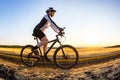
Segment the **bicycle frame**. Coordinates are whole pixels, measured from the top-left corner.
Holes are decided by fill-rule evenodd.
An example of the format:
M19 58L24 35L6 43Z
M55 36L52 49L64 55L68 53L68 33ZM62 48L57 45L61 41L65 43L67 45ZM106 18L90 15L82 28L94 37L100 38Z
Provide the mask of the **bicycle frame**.
M49 43L53 42L49 48L48 49L46 53L44 53L44 56L46 56L53 47L57 42L61 45L59 46L62 46L61 41L60 43L58 36L60 35L56 35L56 39L54 39L48 42ZM38 45L39 42L38 37L35 37L35 38L37 42ZM42 56L42 52L39 46L40 55L41 54ZM63 51L63 50L62 49L62 51Z

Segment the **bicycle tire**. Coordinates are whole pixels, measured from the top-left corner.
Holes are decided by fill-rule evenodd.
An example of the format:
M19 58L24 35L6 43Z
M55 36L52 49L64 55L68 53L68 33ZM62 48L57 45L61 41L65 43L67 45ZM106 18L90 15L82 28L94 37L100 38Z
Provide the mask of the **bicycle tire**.
M27 45L22 48L20 56L21 56L21 60L23 63L25 65L29 67L33 67L37 65L39 61L39 59L37 58L33 58L30 56L35 56L33 52L30 50L34 47L31 45ZM28 53L28 51L29 51L29 52Z
M62 45L62 46L60 46L59 48L57 48L54 54L53 58L54 58L54 62L56 64L56 66L58 66L59 68L61 68L61 69L69 69L75 66L77 63L78 62L79 56L77 50L72 46L71 45ZM65 56L67 56L67 58L66 59L65 58L63 58L63 52L61 52L62 48L65 54ZM73 59L73 55L75 55L75 58ZM68 61L67 58L71 58ZM68 62L64 62L65 60L67 60ZM60 58L58 59L58 58ZM71 56L70 56L71 55ZM61 59L60 59L61 58ZM70 61L69 61L70 60Z

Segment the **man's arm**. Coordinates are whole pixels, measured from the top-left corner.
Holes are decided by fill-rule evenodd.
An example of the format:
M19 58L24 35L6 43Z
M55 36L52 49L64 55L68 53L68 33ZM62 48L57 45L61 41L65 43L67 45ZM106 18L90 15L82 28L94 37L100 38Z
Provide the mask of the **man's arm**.
M60 31L60 27L58 27L55 23L50 17L49 15L45 15L44 17L51 23L51 28L57 33L61 32Z

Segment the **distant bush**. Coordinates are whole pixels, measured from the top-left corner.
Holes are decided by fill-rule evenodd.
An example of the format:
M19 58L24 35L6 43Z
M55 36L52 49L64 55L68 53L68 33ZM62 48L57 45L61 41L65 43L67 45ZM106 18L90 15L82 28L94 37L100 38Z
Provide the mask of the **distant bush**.
M114 46L109 46L104 48L115 48L120 47L120 45L116 45Z
M20 48L24 46L16 45L0 45L1 48Z

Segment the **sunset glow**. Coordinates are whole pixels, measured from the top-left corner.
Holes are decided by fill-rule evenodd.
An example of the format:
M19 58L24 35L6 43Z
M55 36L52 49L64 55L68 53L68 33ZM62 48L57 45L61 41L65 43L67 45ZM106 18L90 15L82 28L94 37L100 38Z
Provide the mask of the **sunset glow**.
M90 38L92 39L87 39L86 42L87 43L91 45L92 46L93 45L97 45L99 42L100 41L94 38Z
M41 20L46 13L45 11L50 7L55 7L53 8L57 11L54 16L53 19L58 26L61 27L66 27L65 32L66 39L64 44L69 44L74 45L78 47L95 46L103 46L120 45L120 36L117 34L120 34L120 0L75 0L77 1L72 0L66 1L68 0L36 0L38 1L32 0L7 0L0 0L0 12L1 10L0 17L0 45L22 45L31 44L36 45L36 43L33 39L32 33L34 28ZM49 40L51 40L55 38L56 33L50 28L48 28L45 33Z

